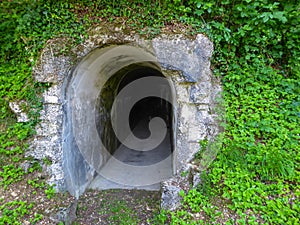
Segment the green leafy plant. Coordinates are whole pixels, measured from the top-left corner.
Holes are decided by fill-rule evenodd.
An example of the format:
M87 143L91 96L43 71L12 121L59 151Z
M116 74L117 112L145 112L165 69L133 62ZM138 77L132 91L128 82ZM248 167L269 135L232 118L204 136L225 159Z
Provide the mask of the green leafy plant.
M45 189L45 193L48 199L50 199L55 195L56 191L55 187L52 185L47 185L47 188Z
M4 171L0 171L0 177L1 179L0 184L6 187L10 184L21 180L24 174L24 171L20 168L16 168L14 165L10 164L11 165L6 165L1 169Z
M28 179L27 182L28 184L35 188L43 188L47 185L42 181L40 182L38 178L34 178L36 179L31 180L33 179ZM46 191L45 192L47 195Z
M23 223L19 222L19 218L21 218L26 215L29 214L29 210L33 207L33 204L27 204L29 203L23 201L19 201L15 200L15 201L8 202L0 206L1 215L0 220L0 224L9 224L20 225ZM41 218L40 216L36 216L34 220L32 222L34 223L40 220Z

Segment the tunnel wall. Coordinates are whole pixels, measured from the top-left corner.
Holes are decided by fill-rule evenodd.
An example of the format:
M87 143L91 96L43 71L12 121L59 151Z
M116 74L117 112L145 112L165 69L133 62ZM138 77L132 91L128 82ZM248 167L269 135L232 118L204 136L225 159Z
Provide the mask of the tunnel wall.
M76 94L76 82L80 80L87 62L89 58L94 57L102 51L104 46L127 45L139 48L151 56L149 61L154 61L161 69L163 74L172 84L174 88L174 99L176 103L173 120L174 128L174 165L176 165L174 179L166 182L162 185L165 195L174 195L179 189L173 185L180 187L180 179L176 175L188 169L195 153L199 150L199 141L204 139L213 140L221 130L218 121L218 116L216 108L221 91L220 82L212 74L210 68L210 60L213 49L212 43L204 35L198 34L195 39L190 39L180 35L162 35L150 40L137 36L130 36L120 33L109 32L109 34L100 29L95 29L85 43L72 48L70 52L63 55L59 54L61 48L66 45L66 41L62 39L49 40L42 53L40 59L32 72L37 82L50 83L50 88L43 95L43 102L44 106L41 112L41 123L36 127L37 133L32 142L30 150L27 154L41 160L45 158L49 159L52 163L47 169L50 183L56 184L57 189L70 191L72 195L79 196L84 191L95 174L95 169L91 165L91 159L80 152L74 141L74 134L70 126L71 120L67 113L70 109L74 94ZM107 73L115 72L116 65L112 62L105 68ZM85 113L87 108L82 108L76 113ZM105 156L101 156L101 160L106 160ZM91 100L96 102L97 98ZM85 142L84 137L80 138Z
M102 141L107 149L109 149L110 154L113 154L114 152L120 144L114 132L111 121L111 114L110 116L112 106L115 99L120 90L123 86L123 83L132 71L144 69L149 68L155 70L159 69L158 66L150 62L144 62L140 63L135 63L125 67L116 72L112 77L107 80L102 89L96 101L96 110L99 111L95 114L100 118L96 118L97 130L100 136ZM113 138L106 138L111 137Z
M106 143L102 142L98 135L97 127L95 123L95 115L100 115L96 111L95 107L97 100L101 95L100 90L111 95L106 104L108 106L101 109L106 110L110 110L114 96L114 90L119 79L118 75L114 78L114 75L125 67L138 63L148 62L156 64L155 58L150 54L136 47L125 45L119 45L96 49L87 55L77 66L72 73L72 76L66 87L66 113L67 117L71 117L71 120L67 120L63 127L72 126L72 130L67 130L63 129L63 136L64 140L63 149L65 161L64 168L65 173L68 173L71 179L65 181L68 187L74 187L74 190L79 189L81 194L81 188L77 188L79 182L79 187L88 185L92 180L93 176L86 173L86 176L81 176L83 172L87 168L85 165L73 163L77 161L67 159L69 155L74 155L74 146L69 145L75 139L76 149L80 149L79 150L84 159L92 169L91 171L99 171L110 158L110 154L106 149L105 144L111 149L116 148L114 138L107 138L108 136L113 137L113 132L108 123L109 119L101 120L104 124L100 124L100 129L105 129L103 133L106 137ZM113 92L108 92L106 85L110 78L115 79L110 84L116 84L110 87ZM109 116L106 111L99 116ZM73 194L74 191L69 188Z

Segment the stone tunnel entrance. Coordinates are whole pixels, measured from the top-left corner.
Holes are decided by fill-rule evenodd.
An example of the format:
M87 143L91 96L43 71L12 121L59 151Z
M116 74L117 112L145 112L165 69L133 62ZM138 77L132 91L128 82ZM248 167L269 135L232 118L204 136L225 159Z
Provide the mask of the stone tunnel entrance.
M110 189L114 188L159 190L161 181L168 179L174 174L175 168L173 156L174 148L176 115L174 113L175 102L174 89L171 83L162 73L160 67L152 55L135 47L124 45L97 49L85 58L75 69L72 77L66 85L66 118L64 128L65 141L63 146L64 152L67 156L64 167L68 175L66 181L72 183L68 185L78 191L78 196L85 188L100 189Z
M105 164L99 174L91 184L90 187L96 189L123 188L133 188L132 186L125 184L137 184L136 180L141 179L145 174L143 170L139 170L139 167L145 167L156 164L163 160L168 158L173 152L173 126L172 122L173 114L173 107L171 103L162 98L151 96L144 98L135 103L130 111L128 121L123 121L129 123L130 131L139 139L147 139L151 134L149 128L149 124L152 118L158 117L164 120L167 131L165 136L162 141L154 138L152 141L160 142L158 146L151 150L145 151L141 145L138 149L130 148L121 143L115 134L111 121L113 119L111 115L117 115L123 110L119 108L126 107L127 103L133 96L127 95L119 98L116 106L112 112L112 105L120 91L132 82L145 77L160 77L164 78L163 74L156 68L152 68L154 65L138 64L133 64L120 70L107 81L102 89L96 104L96 122L97 130L102 142L113 158L113 160L109 159ZM163 168L160 166L154 167L154 171L151 172L153 177L156 173L157 177L167 178L172 176L172 156L164 163ZM138 185L134 188L142 189L159 190L161 185L157 182L152 185L152 178L150 175L148 182L142 181L141 186ZM159 90L161 95L172 95L170 86L165 82L155 84L163 87ZM136 170L125 170L120 167L116 160L128 165L136 166ZM109 177L114 178L121 183L111 181L100 175L103 170L109 170ZM133 95L138 95L138 92L134 92ZM131 134L125 134L126 137Z
M65 38L48 41L33 71L34 78L38 82L52 84L43 94L43 107L40 118L41 122L36 129L37 133L34 137L27 155L39 160L48 159L52 162L46 169L50 176L47 182L56 185L57 190L68 191L77 198L88 188L104 189L109 188L131 188L158 189L161 182L162 200L162 207L170 209L174 207L174 202L179 202L178 193L181 188L197 183L197 171L193 171L191 165L194 156L199 150L199 141L206 140L213 142L222 130L219 124L219 104L222 88L218 79L213 76L210 69L210 61L214 46L207 37L198 33L194 39L188 39L182 35L162 34L151 40L145 39L137 35L130 35L120 32L114 33L100 27L94 29L91 36L84 43L74 47L67 54L61 54L60 50L66 47ZM204 161L198 162L203 172L218 153L217 148L201 149ZM181 177L182 172L188 172L189 176ZM156 147L153 143L160 143Z

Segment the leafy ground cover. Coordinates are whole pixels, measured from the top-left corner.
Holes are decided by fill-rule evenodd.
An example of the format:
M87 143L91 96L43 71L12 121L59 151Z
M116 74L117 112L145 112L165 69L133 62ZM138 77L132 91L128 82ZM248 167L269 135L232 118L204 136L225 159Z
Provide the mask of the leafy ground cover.
M83 41L87 34L87 30L90 26L111 23L123 26L128 32L132 31L150 38L162 32L183 32L187 35L192 36L197 33L204 33L216 44L212 64L213 73L222 79L224 92L226 129L221 149L216 159L202 176L203 184L187 193L182 192L183 201L181 208L173 212L163 211L153 219L153 224L211 224L215 223L228 224L299 224L300 204L299 144L300 134L300 49L299 1L283 1L258 0L232 1L227 0L153 1L64 1L11 1L5 0L0 2L0 122L0 181L1 189L0 224L14 224L25 220L33 223L42 219L40 213L32 213L34 205L40 204L33 198L15 200L7 190L20 189L20 184L27 184L34 195L48 199L54 198L52 188L44 184L40 175L40 167L36 165L26 172L21 167L26 160L35 163L30 159L25 159L24 155L38 119L38 111L41 107L40 93L47 87L32 80L31 69L43 46L49 39L60 36L68 37L75 44ZM15 117L9 108L8 102L24 100L29 104L24 106L31 118L28 123L17 123Z

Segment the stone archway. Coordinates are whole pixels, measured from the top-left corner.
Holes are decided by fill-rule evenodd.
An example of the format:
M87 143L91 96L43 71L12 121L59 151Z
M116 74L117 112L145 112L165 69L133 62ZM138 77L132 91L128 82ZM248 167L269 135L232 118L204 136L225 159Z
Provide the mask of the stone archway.
M67 190L73 195L78 197L98 178L100 168L106 164L120 144L115 138L102 138L112 131L107 125L105 132L103 124L101 117L109 114L100 114L99 109L103 108L99 96L110 78L120 73L120 77L111 83L113 91L106 98L114 102L124 88L134 83L138 80L124 75L139 68L159 76L141 76L145 79L151 77L161 78L166 77L171 89L172 110L166 105L160 108L161 113L159 116L172 121L167 123L168 129L173 131L170 133L172 158L172 178L161 182L162 200L162 208L174 208L179 201L178 194L180 189L189 189L191 180L193 185L199 181L199 176L191 164L195 153L199 151L199 141L204 140L214 141L221 130L216 109L222 88L219 81L212 74L210 68L210 60L213 50L213 46L209 39L203 35L199 34L192 40L181 35L169 34L163 34L151 40L145 39L137 35L127 35L120 32L113 32L107 33L106 29L96 28L84 43L73 47L69 53L61 55L60 49L65 48L66 42L63 38L48 41L33 72L36 81L50 84L49 89L43 93L43 109L41 113L41 123L36 127L37 132L31 145L31 149L26 154L40 160L46 158L53 162L45 167L50 177L47 182L56 185L57 190ZM146 98L133 108L132 114L128 116L129 125L133 131L140 121L133 118L140 118L156 105L162 104L155 98ZM205 162L201 162L201 170L205 170L217 153L217 148L213 148L211 152L204 148ZM99 140L104 143L109 151L99 151ZM190 177L181 177L180 173L189 171ZM146 128L144 138L149 134ZM143 139L143 134L136 134ZM148 160L143 160L144 166ZM105 91L101 96L105 98Z
M67 159L64 165L64 169L67 176L68 187L76 187L77 191L87 187L99 189L118 188L125 188L160 189L160 182L172 177L175 168L173 156L175 135L174 130L176 118L174 111L175 101L175 92L171 82L165 78L158 63L152 55L137 47L123 45L121 46L113 46L94 50L80 62L72 73L72 77L66 87L66 117L63 134L65 141L63 145L63 150ZM158 117L164 120L163 126L156 130L151 130L151 120ZM132 84L136 86L132 92L115 100L117 95ZM125 111L123 109L133 100L135 104L129 110L128 118L119 119ZM133 139L130 144L139 145L137 150L124 144L128 137L133 131ZM150 149L145 149L148 138L151 143L157 142L161 144ZM127 135L126 126L126 122L131 130ZM166 131L163 135L159 133L165 126ZM124 138L115 136L120 131ZM112 121L116 121L118 126L114 128ZM139 98L139 94L144 95ZM139 82L141 84L133 84Z

